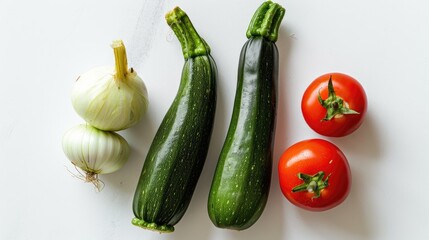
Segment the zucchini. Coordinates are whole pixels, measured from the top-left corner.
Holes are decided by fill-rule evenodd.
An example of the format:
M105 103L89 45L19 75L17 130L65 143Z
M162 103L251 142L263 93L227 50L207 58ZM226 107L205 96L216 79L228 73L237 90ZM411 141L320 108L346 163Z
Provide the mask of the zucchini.
M149 149L136 190L133 202L133 210L135 217L132 221L133 225L161 232L174 232L174 226L183 216L189 204L206 159L214 121L216 104L216 86L217 70L215 62L210 54L210 48L204 40L199 36L186 13L177 7L166 14L167 23L171 27L181 44L185 61L178 91L172 104L164 117Z
M239 62L237 84L232 116L226 138L217 164L208 199L208 212L211 220L216 227L240 230L247 229L255 223L262 213L266 204L269 192L272 168L272 157L276 110L276 88L278 76L278 51L275 43L278 36L278 29L285 12L284 8L274 2L266 1L258 8L251 21L246 34L248 38L241 51Z

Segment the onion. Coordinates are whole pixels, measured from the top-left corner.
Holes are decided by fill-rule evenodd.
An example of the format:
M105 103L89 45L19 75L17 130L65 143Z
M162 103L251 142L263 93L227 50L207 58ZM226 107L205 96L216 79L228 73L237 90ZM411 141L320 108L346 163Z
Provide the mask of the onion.
M148 103L148 96L146 86L142 80L132 68L128 69L125 46L121 40L113 41L112 47L114 51L115 61L115 67L98 67L90 70L79 77L73 87L71 97L73 106L77 113L89 124L99 129L109 131L119 131L131 127L139 122L147 109Z
M93 183L100 191L102 187L102 183L98 178L98 174L106 174L114 172L120 169L128 160L130 153L130 148L126 140L118 134L114 132L100 130L87 124L82 124L69 129L64 135L62 141L63 150L68 159L77 167L84 171L84 181Z

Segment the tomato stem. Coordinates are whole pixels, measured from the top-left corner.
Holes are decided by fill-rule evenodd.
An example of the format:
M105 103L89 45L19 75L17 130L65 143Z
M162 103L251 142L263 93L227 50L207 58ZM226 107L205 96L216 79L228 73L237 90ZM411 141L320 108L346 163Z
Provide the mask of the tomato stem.
M330 174L323 180L325 173L321 171L314 175L310 175L302 173L297 174L298 178L304 181L305 182L297 186L292 189L292 192L299 192L306 191L314 194L313 198L317 198L320 197L321 190L322 190L328 187L328 182L330 175Z
M360 114L360 113L356 111L349 108L347 103L340 97L336 96L332 81L332 77L331 75L328 81L328 98L324 100L323 100L319 90L318 99L319 103L327 110L325 117L320 121L328 121L335 117L335 116L339 116L349 114Z

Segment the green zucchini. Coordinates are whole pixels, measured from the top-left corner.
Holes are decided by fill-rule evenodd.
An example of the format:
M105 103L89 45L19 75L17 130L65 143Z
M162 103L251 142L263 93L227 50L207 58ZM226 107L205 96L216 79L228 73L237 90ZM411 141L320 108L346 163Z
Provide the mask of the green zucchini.
M174 226L183 216L189 204L206 159L214 121L216 104L216 86L217 70L215 62L210 54L210 48L204 40L199 36L186 13L177 7L165 15L167 22L181 43L183 54L185 61L178 91L157 132L147 154L136 190L133 202L133 210L135 217L132 221L134 225L161 232L174 232Z
M238 78L232 116L226 138L217 164L208 199L208 212L211 220L216 227L240 230L247 229L255 223L262 213L266 204L269 192L272 169L272 157L276 110L276 88L278 76L278 51L275 43L278 36L278 29L285 12L284 8L268 0L258 8L251 21L246 34L248 38L241 51L238 70Z

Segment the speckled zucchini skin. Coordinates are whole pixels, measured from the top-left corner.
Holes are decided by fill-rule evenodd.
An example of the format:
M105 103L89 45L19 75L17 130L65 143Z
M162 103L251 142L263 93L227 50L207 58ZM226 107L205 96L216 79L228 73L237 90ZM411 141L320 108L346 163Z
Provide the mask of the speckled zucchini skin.
M155 136L147 155L136 190L133 203L133 209L135 217L132 222L134 225L162 232L174 232L174 226L183 216L190 202L205 161L209 146L215 114L216 102L216 83L217 71L215 62L209 54L210 50L207 44L198 37L198 41L203 45L203 51L191 52L184 48L185 63L183 69L179 89L175 98L164 118ZM190 19L183 19L183 11L175 9L181 24ZM182 30L186 28L191 28L189 24L173 30ZM184 32L175 32L183 37ZM187 43L195 38L187 39Z
M276 34L272 38L255 34L248 34L249 38L242 48L239 62L237 87L230 126L217 164L208 200L208 212L211 220L216 227L240 230L247 229L255 223L262 213L266 204L269 192L272 169L272 156L274 137L276 109L276 98L278 74L278 50L275 44ZM269 13L271 6L263 5L254 16L259 17L266 14L274 14L272 17L281 22L284 12L277 13L273 10ZM250 29L254 29L251 24Z
M275 119L276 99L277 63L278 55L276 46L261 38L252 38L247 41L241 53L238 82L231 124L219 159L210 193L208 206L210 219L219 227L223 228L244 229L250 227L260 216L267 200L269 191L272 168L272 154Z

